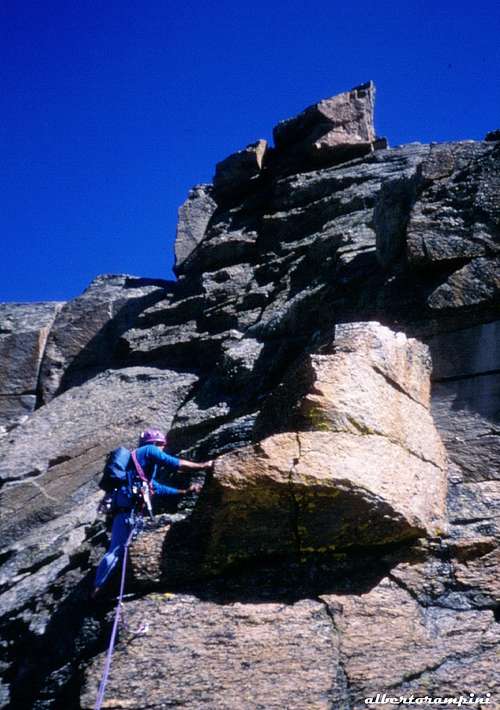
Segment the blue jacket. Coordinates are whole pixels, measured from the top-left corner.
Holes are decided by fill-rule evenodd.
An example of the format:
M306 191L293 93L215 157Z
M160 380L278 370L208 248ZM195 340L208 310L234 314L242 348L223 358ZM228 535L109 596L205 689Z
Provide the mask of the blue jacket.
M149 481L151 481L153 489L155 495L177 495L181 493L178 489L162 484L155 480L160 466L165 465L169 468L177 471L180 466L180 461L178 458L165 453L158 447L151 444L139 447L136 451L137 459ZM131 457L127 468L130 473L136 473L136 467Z

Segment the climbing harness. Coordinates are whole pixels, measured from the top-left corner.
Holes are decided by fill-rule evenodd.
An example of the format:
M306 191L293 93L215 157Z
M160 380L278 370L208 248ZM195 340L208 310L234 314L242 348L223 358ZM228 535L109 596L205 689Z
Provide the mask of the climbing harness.
M145 506L151 519L153 519L153 514L151 500L151 495L153 494L153 490L152 483L149 482L144 472L144 471L137 458L136 452L135 450L131 452L131 457L135 466L138 475L141 480L142 484L142 499Z
M104 698L105 690L109 674L116 638L120 616L122 609L122 603L124 592L126 569L128 550L132 540L140 528L141 518L136 518L133 525L124 547L119 595L118 594L114 621L106 658L104 669L95 706L95 710L101 710Z

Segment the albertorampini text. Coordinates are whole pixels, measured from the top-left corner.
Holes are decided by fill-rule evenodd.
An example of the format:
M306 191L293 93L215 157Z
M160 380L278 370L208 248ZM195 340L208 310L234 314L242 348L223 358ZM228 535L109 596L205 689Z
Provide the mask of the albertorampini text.
M457 697L443 696L417 696L412 694L407 696L393 696L378 692L376 696L366 697L364 701L366 705L383 705L387 704L398 705L445 705L452 706L481 705L485 705L490 703L491 693L488 692L481 696L471 693L467 696L461 695Z

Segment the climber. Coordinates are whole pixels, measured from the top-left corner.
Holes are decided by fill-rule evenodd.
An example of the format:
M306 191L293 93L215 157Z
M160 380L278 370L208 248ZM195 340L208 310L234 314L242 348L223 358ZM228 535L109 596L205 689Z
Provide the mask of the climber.
M126 542L136 522L138 510L143 506L143 496L134 495L135 484L139 483L138 490L143 486L147 499L149 494L162 496L173 495L184 495L191 492L199 492L201 484L192 484L184 489L178 489L162 484L156 480L158 469L164 465L173 470L199 470L212 468L213 460L197 463L169 455L162 450L166 445L166 436L157 429L146 429L140 436L139 447L131 454L127 467L127 480L115 493L115 501L110 545L97 569L91 598L96 598L123 555ZM139 479L143 478L147 479L147 483Z

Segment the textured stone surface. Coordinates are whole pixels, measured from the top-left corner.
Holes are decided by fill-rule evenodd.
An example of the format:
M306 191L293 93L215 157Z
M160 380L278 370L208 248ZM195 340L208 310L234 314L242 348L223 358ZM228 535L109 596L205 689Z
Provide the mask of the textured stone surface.
M168 282L163 282L123 275L112 276L107 275L96 278L82 295L65 304L55 320L48 339L41 368L41 394L43 402L48 402L55 395L73 386L81 384L98 372L113 366L116 359L115 347L122 332L130 326L139 312L164 296Z
M364 545L381 544L425 534L427 529L432 535L443 525L444 503L444 483L442 473L435 465L420 461L383 437L371 436L358 437L343 433L305 432L298 434L278 434L256 445L222 457L218 462L211 491L199 501L200 516L210 515L210 537L206 544L203 571L210 573L238 561L276 554L288 555L342 549L355 544ZM168 571L168 541L167 537L167 567Z
M212 216L204 237L197 248L188 256L183 264L181 272L187 274L200 273L204 271L213 271L222 267L241 263L247 261L249 256L255 254L255 246L257 235L251 214L242 206L238 205L230 208L217 210Z
M256 428L257 433L273 426L284 433L268 436L257 443L221 457L192 522L204 530L201 572L210 574L236 562L268 555L291 555L345 548L354 545L382 544L425 534L435 535L444 528L446 477L444 450L428 410L430 362L426 347L375 323L341 326L330 354L312 355L295 368L266 413L267 421ZM166 570L176 577L175 559L169 561L169 533L166 539ZM184 405L184 418L196 421L194 413ZM213 407L212 418L228 413Z
M101 495L96 486L108 451L121 443L132 447L136 444L138 432L148 425L168 428L176 409L196 380L195 376L161 369L132 367L117 371L106 371L81 386L60 395L38 410L9 436L3 438L1 446L1 476L2 480L0 525L2 544L0 553L3 563L0 572L0 624L5 641L0 649L17 670L10 678L16 707L31 707L39 676L66 664L71 654L79 654L94 637L85 617L88 613L84 578L96 560L95 546L104 543L101 530L96 525L97 505ZM31 639L28 651L19 657L16 652L16 640L21 632ZM69 667L55 681L57 687L73 674ZM43 655L38 644L44 645L44 638L50 639L51 652ZM80 641L74 641L61 642L66 633ZM23 679L26 675L31 679L27 686ZM31 661L32 652L37 662Z
M179 209L175 246L175 267L176 273L181 273L183 264L186 259L203 239L209 222L217 207L216 203L211 195L211 187L207 185L197 185L191 189L187 199Z
M434 380L438 380L476 375L484 375L500 370L500 320L472 327L441 334L430 337L427 341L432 353L433 369L432 375Z
M375 228L377 232L377 254L380 262L387 269L395 271L391 281L399 286L399 291L389 294L402 304L406 301L414 319L420 302L423 318L430 318L431 313L447 316L462 311L462 321L455 324L455 328L482 321L498 315L499 189L498 144L467 141L462 143L432 145L414 172L406 171L383 185L374 214ZM391 307L391 300L385 300L384 311ZM401 281L397 274L399 269L405 272Z
M277 149L282 150L297 146L306 154L318 159L349 159L370 151L375 137L373 126L373 116L375 89L372 82L354 88L350 91L322 101L309 107L296 117L281 122L274 128L273 135Z
M3 429L14 425L21 421L34 410L39 386L39 371L50 328L62 303L29 303L24 304L0 304L0 360L2 364L0 371L0 428Z
M427 302L431 309L446 309L488 304L498 302L500 294L500 257L494 259L480 258L475 259L451 275L446 282L434 290L430 295Z
M433 431L431 418L425 411L429 408L431 359L428 348L417 340L407 338L402 332L396 333L375 322L343 324L335 327L335 340L323 342L318 353L306 356L290 369L279 386L269 397L263 407L256 431L258 437L277 429L284 430L318 428L325 431L347 431L352 433L379 434L399 443L425 460L424 449L429 450L431 459L439 460L439 444ZM416 430L413 424L416 417L421 421L422 431Z
M37 398L35 394L21 394L19 395L0 395L0 435L11 429L23 421L34 411L37 402Z
M1 474L3 481L0 525L3 557L7 561L1 569L1 604L4 613L24 606L31 598L39 595L71 565L70 561L85 544L89 526L95 521L98 498L96 482L108 451L120 444L134 446L139 431L149 424L164 428L168 426L175 410L196 379L192 376L150 368L129 368L118 372L105 372L74 391L61 395L31 416L29 420L17 428L15 437L2 443L1 458ZM30 624L41 623L36 614Z
M498 264L493 258L500 250L499 234L500 218L500 164L498 146L470 142L432 146L429 157L422 165L422 183L421 193L415 200L408 223L406 253L409 264L414 267L457 262L460 267L460 260L474 260L449 278L447 283L431 296L429 303L433 307L468 305L485 299L493 300L498 294Z
M324 596L325 600L335 608L341 607L342 614L334 614L340 635L340 655L349 683L351 707L356 710L366 707L364 698L385 692L393 697L403 695L469 697L470 691L483 696L489 691L496 702L500 688L500 679L494 668L500 640L500 631L491 611L465 611L459 614L453 611L434 607L423 610L412 596L389 579L384 579L379 585L364 595L340 596Z
M460 540L483 539L500 541L500 383L498 349L498 320L484 325L432 337L429 342L433 356L435 376L440 380L433 385L432 410L434 418L447 450L449 459L449 492L448 509L452 535Z
M185 706L191 708L278 708L326 710L332 707L341 707L342 691L336 677L338 670L338 651L335 632L324 605L317 601L305 600L292 605L273 603L262 604L236 603L222 605L186 595L155 595L126 604L124 611L131 630L128 643L122 643L114 657L107 693L107 706L117 708L161 708L171 706ZM81 703L82 708L94 708L97 686L104 659L100 657L96 663L88 668ZM145 623L148 628L147 633L134 635L133 631ZM146 674L129 672L130 666L147 668ZM144 690L145 680L148 686L147 699Z
M167 429L174 412L196 380L195 376L151 368L128 368L118 371L106 371L73 392L64 393L36 412L11 435L2 441L1 450L0 478L6 485L3 490L2 520L7 527L2 527L2 541L12 537L32 521L48 520L64 512L72 505L78 505L88 492L85 487L102 467L106 453L121 443L134 445L138 432L148 424Z

